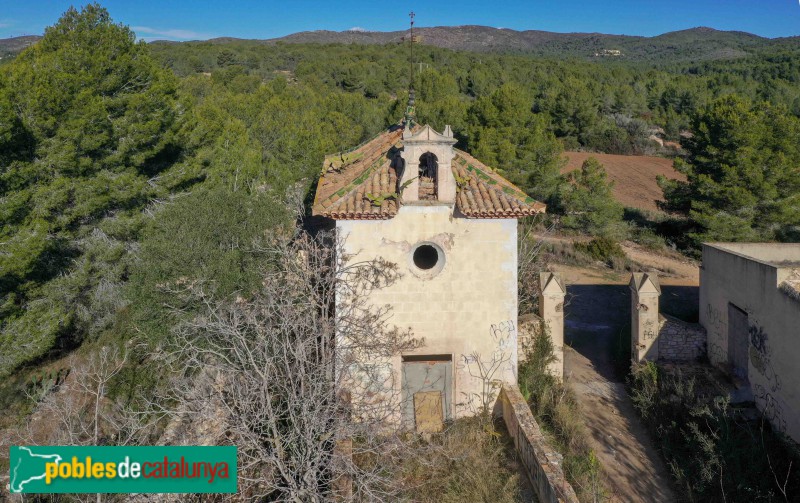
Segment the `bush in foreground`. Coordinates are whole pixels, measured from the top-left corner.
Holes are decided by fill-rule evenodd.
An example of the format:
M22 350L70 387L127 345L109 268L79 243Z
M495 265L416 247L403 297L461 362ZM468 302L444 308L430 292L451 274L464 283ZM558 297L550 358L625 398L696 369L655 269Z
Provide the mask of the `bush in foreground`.
M485 418L473 417L456 420L443 433L432 436L429 442L421 439L409 451L398 468L398 475L403 479L403 486L407 488L401 496L409 501L439 503L479 502L506 503L521 501L519 476L511 461L515 455L506 435Z
M681 495L681 501L695 502L756 501L796 501L800 494L800 456L796 446L782 435L773 431L764 417L748 420L746 410L732 406L728 397L711 392L714 388L693 377L687 378L678 370L670 374L652 362L633 367L630 379L630 392L635 407L650 430L657 446L670 469Z

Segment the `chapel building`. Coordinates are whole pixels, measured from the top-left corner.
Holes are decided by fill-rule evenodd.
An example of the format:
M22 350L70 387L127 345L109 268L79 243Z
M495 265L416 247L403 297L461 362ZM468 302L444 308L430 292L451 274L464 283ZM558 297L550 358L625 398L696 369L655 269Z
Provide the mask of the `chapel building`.
M413 330L415 337L425 338L425 345L411 354L396 354L388 363L394 390L402 396L402 424L422 430L445 421L477 413L486 398L487 386L517 382L517 218L545 212L545 205L533 199L477 159L458 149L450 125L441 134L429 126L415 124L411 115L406 120L351 151L326 156L315 198L312 214L334 220L336 235L344 241L345 252L355 261L382 258L398 265L402 276L397 282L376 292L371 300L377 305L392 305L391 324Z

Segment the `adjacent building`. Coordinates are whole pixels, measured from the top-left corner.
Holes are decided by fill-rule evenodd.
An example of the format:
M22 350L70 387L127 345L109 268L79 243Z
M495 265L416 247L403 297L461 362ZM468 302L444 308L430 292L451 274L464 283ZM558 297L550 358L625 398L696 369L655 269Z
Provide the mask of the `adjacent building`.
M756 243L704 243L700 276L700 322L707 330L707 351L711 363L724 368L733 376L740 386L750 386L756 405L777 429L800 441L800 332L800 244Z

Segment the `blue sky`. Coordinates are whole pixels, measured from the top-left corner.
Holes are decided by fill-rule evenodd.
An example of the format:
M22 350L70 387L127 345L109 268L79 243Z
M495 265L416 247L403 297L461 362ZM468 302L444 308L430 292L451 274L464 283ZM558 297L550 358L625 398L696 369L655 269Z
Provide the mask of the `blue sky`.
M563 32L595 32L651 36L666 32L700 26L709 26L717 29L746 31L767 37L800 36L800 0L536 0L505 2L478 0L407 2L375 1L326 1L292 0L277 2L267 0L227 1L177 0L109 0L100 3L108 9L115 20L131 26L140 38L179 40L202 39L224 36L247 38L273 38L300 31L322 29L341 31L353 28L381 31L402 30L408 25L408 11L415 10L417 26L430 26L476 24L521 30L530 29ZM0 0L0 38L29 34L41 34L46 26L55 23L62 12L75 2L55 0Z

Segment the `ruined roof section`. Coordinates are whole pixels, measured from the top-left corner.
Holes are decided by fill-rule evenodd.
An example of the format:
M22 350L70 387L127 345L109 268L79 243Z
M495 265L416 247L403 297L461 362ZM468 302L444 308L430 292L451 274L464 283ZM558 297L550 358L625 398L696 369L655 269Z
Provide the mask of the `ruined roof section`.
M545 212L546 205L531 198L521 190L476 159L463 151L454 149L456 155L452 162L452 167L458 185L456 200L459 211L468 218L510 218L521 217Z
M402 127L395 126L366 143L346 153L326 156L312 209L312 214L337 219L388 219L395 216L402 202L396 195L398 177L392 162L398 149L402 148ZM467 153L454 149L455 156L451 164L457 183L456 205L461 214L468 218L515 218L545 212L546 206L528 196L521 190ZM419 131L420 127L415 125L413 132Z
M384 219L393 217L397 211L397 202L393 199L385 198L379 205L367 199L366 193L378 198L395 191L396 183L396 175L393 168L390 168L391 160L402 136L403 127L395 126L362 145L346 153L338 153L326 156L323 165L323 171L318 183L312 213L336 219Z
M396 191L397 183L397 177L394 168L390 167L392 161L386 160L373 171L367 174L367 178L344 196L337 200L321 214L334 219L386 219L391 218L397 213L398 205L395 197L389 197Z

